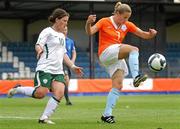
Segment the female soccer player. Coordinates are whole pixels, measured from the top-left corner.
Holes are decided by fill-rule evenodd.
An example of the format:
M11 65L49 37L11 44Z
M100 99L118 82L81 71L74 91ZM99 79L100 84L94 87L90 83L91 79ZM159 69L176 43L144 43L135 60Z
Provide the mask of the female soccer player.
M63 68L63 59L70 68L77 74L82 75L82 68L75 66L74 64L69 58L66 53L65 41L65 37L63 33L65 28L67 25L69 17L69 15L65 10L58 8L59 9L55 9L49 18L49 20L52 24L52 26L46 28L40 33L39 37L35 46L35 49L37 53L37 57L38 61L36 69L36 74L34 80L34 86L36 87L23 87L17 86L8 91L8 96L11 97L15 94L22 94L33 97L39 99L43 98L50 91L48 90L52 91L53 95L52 96L49 100L45 109L39 120L39 123L53 124L55 123L48 119L54 112L58 105L64 94L64 88L65 84Z
M139 86L141 82L145 81L147 79L147 75L139 74L139 62L138 58L139 54L139 50L137 47L125 44L121 44L128 31L142 38L146 39L150 39L154 37L156 35L157 31L153 29L149 29L149 31L147 32L142 30L128 20L130 18L132 11L129 5L125 4L120 3L122 2L117 2L115 6L113 15L112 16L103 18L99 20L96 24L92 26L92 23L94 23L96 19L96 15L89 15L88 19L87 19L85 28L88 35L92 35L99 31L99 47L98 51L99 59L100 61L107 70L112 80L112 88L107 97L107 101L105 110L101 118L102 121L109 123L115 123L114 116L112 116L112 110L114 107L118 98L119 98L119 91L122 87L124 76L128 75L128 69L126 63L124 59L129 58L128 60L130 68L131 73L134 80L133 83L135 87Z

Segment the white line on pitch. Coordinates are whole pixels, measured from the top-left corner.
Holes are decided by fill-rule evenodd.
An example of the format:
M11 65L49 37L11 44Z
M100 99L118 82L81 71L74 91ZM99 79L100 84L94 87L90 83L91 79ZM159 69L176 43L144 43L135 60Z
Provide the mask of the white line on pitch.
M37 118L33 117L29 117L15 116L0 116L0 119L28 119L29 120L34 119L38 119L38 116ZM51 118L54 119L61 119L59 118Z

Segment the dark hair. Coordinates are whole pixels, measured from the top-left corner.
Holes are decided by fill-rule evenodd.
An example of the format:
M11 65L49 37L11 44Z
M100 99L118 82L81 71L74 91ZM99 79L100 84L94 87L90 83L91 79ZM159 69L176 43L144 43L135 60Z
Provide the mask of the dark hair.
M55 23L55 19L57 18L60 19L66 16L70 17L68 16L70 16L69 13L67 13L64 9L58 8L56 9L55 9L49 17L48 20L50 21L48 22Z
M125 12L131 13L132 11L130 6L126 4L122 4L121 2L117 2L114 8L114 15L116 13L120 13L121 14Z

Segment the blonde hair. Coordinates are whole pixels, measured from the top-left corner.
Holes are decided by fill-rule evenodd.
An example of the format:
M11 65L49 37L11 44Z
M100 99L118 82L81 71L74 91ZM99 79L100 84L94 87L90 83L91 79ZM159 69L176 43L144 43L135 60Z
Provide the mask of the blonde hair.
M131 13L132 12L131 7L127 4L122 4L121 2L117 2L114 8L114 14L117 13L121 14L126 12Z

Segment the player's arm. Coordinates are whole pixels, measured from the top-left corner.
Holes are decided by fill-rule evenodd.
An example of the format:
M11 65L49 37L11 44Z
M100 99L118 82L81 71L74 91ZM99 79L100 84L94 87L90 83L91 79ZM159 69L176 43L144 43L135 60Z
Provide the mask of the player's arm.
M93 25L92 27L92 22L93 24L96 20L96 15L89 15L87 20L86 23L85 28L86 32L88 35L92 35L96 33L98 31L98 27L97 29L96 25Z
M77 54L75 48L72 52L72 59L71 59L74 64L77 56Z
M66 53L65 52L63 59L66 65L70 68L72 68L74 64L70 59Z
M38 60L39 60L39 59L41 56L43 52L43 48L49 36L49 32L48 29L44 29L39 35L38 39L35 46L36 56Z
M38 60L43 52L43 50L40 45L41 44L36 44L35 46L36 56Z
M148 33L147 31L144 31L139 28L137 28L137 30L133 33L139 37L140 37L144 39L150 39L156 36L157 32L155 29L149 29Z
M66 62L66 65L74 71L77 75L82 76L83 75L82 68L75 65L70 59L66 53L64 55L64 59L63 57L65 64Z

